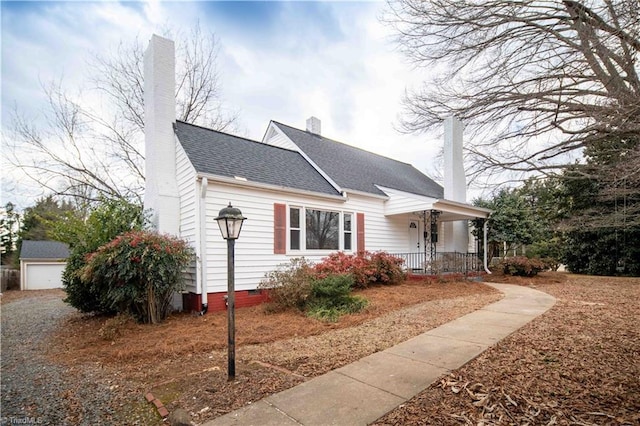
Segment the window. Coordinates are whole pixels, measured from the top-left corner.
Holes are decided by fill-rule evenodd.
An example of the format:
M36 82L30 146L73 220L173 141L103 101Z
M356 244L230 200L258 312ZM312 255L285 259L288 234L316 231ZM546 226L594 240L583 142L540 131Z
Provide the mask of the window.
M339 243L339 228L340 214L336 212L310 209L306 209L306 220L305 224L306 238L306 249L311 250L315 249L319 250L323 249L336 250L340 248Z
M352 250L352 215L348 213L344 213L344 223L343 227L344 237L344 250Z
M291 207L290 210L290 246L291 250L300 250L300 209Z
M288 250L292 251L323 250L329 251L340 250L351 251L355 249L356 217L355 213L343 213L339 211L334 211L298 206L287 206L283 204L275 204L274 216L275 220L274 227L274 254L285 254ZM287 239L288 247L285 243L286 250L276 243ZM285 226L278 225L286 222Z

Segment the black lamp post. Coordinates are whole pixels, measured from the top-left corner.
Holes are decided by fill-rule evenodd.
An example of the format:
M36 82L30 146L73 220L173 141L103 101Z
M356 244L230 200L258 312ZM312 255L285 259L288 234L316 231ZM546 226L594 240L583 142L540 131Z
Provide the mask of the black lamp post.
M227 240L228 286L227 304L228 316L228 381L233 381L235 378L235 298L234 277L235 273L234 269L235 245L235 240L238 239L245 218L239 209L233 208L230 202L228 206L220 210L218 217L215 218L218 224L223 238Z

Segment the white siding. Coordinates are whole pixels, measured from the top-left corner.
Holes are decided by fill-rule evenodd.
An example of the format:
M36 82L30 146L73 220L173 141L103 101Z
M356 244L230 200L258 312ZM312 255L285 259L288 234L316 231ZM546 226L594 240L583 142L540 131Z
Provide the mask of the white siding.
M179 142L176 140L176 170L180 207L179 236L183 239L187 240L196 251L197 256L199 252L198 247L199 239L197 235L198 223L197 207L198 187L195 170ZM196 292L196 264L194 263L186 270L185 281L187 291Z
M425 210L425 206L429 206L438 200L436 199L422 196L388 188L382 187L378 187L389 196L389 201L388 199L384 206L384 213L387 215L392 215L409 212L420 212Z
M391 252L406 252L408 245L408 218L404 215L384 217L384 200L357 195L350 196L347 201L323 199L307 195L280 192L237 186L210 181L206 199L206 236L207 292L224 292L227 288L227 252L226 243L222 238L214 219L218 214L219 210L231 202L233 206L239 208L247 219L243 226L240 237L236 242L235 251L235 285L237 290L255 289L266 273L275 269L278 265L289 262L290 259L303 256L313 262L320 260L331 252L308 251L290 252L284 255L274 255L274 203L355 213L365 213L365 249L371 251L383 250ZM358 230L353 229L354 248ZM356 222L354 215L354 227Z
M274 146L291 150L295 151L299 151L298 145L296 145L278 129L272 124L270 124L268 129L263 140L263 143Z
M365 216L365 249L369 251L377 251L382 250L390 252L406 252L409 244L409 234L408 230L409 220L407 215L385 216L384 212L385 208L385 200L377 198L369 197L358 195L351 195L349 198L349 203L355 211L364 212Z

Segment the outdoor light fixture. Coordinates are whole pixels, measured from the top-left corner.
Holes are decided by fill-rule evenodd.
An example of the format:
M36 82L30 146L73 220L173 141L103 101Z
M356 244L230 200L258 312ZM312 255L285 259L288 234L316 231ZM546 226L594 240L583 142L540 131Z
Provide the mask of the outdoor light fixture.
M233 208L230 202L228 206L220 210L218 217L215 218L220 229L223 239L227 240L228 286L227 302L228 324L228 381L233 381L235 378L235 295L234 274L235 240L238 239L245 218L239 209Z
M232 207L230 202L228 206L220 210L218 217L215 218L220 229L223 239L228 240L233 240L238 239L242 226L243 222L246 218L242 216L241 211L237 208Z

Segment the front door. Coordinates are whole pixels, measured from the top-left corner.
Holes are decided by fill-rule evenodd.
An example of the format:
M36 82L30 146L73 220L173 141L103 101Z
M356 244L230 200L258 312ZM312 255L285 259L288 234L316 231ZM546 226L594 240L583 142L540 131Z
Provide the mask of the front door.
M408 250L409 254L408 256L407 267L410 269L422 269L421 262L422 258L420 254L422 250L422 241L420 237L420 222L417 220L411 220L409 224L409 245Z

